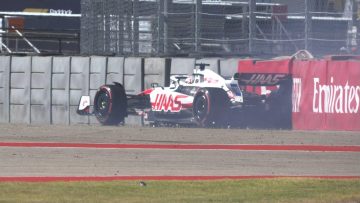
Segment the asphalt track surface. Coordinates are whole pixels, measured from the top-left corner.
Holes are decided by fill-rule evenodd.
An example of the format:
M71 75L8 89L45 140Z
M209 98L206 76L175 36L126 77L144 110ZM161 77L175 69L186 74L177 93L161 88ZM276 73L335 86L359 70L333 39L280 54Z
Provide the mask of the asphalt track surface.
M116 127L92 126L83 125L75 126L40 126L0 124L0 181L36 181L79 180L170 179L186 180L231 178L235 179L248 178L293 177L346 178L360 178L360 132L320 132L298 131L263 130L225 129L178 128L157 128L128 126Z

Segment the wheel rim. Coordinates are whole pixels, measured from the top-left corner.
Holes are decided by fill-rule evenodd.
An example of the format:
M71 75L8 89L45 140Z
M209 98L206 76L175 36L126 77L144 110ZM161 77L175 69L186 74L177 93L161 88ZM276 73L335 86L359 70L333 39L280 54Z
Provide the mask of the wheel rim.
M195 103L195 116L198 120L203 121L203 120L206 116L207 115L208 103L206 99L205 95L200 95L202 96L199 96Z
M96 103L96 111L98 115L102 117L107 116L109 112L110 102L110 98L108 93L104 91L101 91L98 96Z

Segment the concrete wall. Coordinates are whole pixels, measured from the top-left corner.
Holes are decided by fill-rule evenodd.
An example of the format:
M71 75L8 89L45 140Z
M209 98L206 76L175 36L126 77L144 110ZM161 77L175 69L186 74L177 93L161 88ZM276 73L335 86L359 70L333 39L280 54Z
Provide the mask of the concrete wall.
M71 57L53 57L52 70L52 106L51 110L52 120L51 120L53 124L70 124L70 99L70 67Z
M10 115L9 117L10 111L9 105L10 101L10 87L9 89L10 81L10 57L8 56L2 56L4 57L0 57L0 122L9 122Z
M52 124L79 124L98 123L94 117L80 116L76 114L77 107L81 95L90 95L93 99L96 92L99 87L104 84L110 84L117 82L124 84L127 94L136 94L145 89L150 88L152 83L157 83L163 86L167 85L169 80L169 75L180 74L191 74L195 63L206 63L210 64L209 68L226 76L231 76L236 72L238 59L227 59L209 58L197 60L193 58L167 58L104 57L100 56L82 57L78 56L74 57L52 56L47 57L33 56L27 56L23 57L17 56L0 56L0 123ZM138 116L131 116L124 121L128 124L132 124L136 125L143 124L142 118Z
M31 103L30 105L31 97L31 85L32 57L12 57L11 63L10 82L10 123L26 123L31 124Z

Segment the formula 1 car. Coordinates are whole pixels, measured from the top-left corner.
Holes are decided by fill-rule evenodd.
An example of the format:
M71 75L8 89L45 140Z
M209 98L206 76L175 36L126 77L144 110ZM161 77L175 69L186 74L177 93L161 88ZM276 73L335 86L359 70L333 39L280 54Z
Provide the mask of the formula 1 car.
M146 90L136 95L127 95L122 84L118 83L101 86L95 95L93 109L90 111L90 96L82 96L77 113L81 115L95 115L100 123L106 125L117 125L123 121L129 115L143 115L146 121L152 124L157 125L162 123L183 124L194 124L202 127L221 126L226 126L234 120L238 120L242 116L250 109L257 111L265 111L274 104L279 104L278 100L274 100L274 95L278 94L281 88L277 88L269 96L261 95L246 90L246 85L270 85L275 86L280 84L289 78L285 75L274 75L268 74L265 78L256 74L243 74L235 73L233 77L226 79L213 71L205 68L209 64L196 64L192 75L174 75L170 77L170 85L167 87L162 87L156 84L152 84L152 88Z

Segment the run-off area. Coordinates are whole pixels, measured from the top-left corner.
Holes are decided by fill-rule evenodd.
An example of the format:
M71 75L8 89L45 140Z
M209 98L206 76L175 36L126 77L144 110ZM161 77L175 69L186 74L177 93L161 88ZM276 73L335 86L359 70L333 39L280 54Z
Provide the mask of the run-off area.
M0 147L0 177L18 177L81 176L360 176L360 157L358 152L325 152L291 151L247 150L243 151L237 150L187 150L165 149L111 149L69 148L42 148L20 147Z

